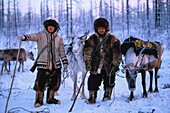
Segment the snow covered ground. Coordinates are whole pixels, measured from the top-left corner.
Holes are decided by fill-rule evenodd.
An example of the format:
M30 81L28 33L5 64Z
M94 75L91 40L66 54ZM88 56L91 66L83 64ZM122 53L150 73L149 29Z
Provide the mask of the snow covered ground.
M147 98L141 98L142 92L141 78L140 73L137 79L137 86L136 90L134 94L136 98L134 101L128 102L127 99L129 96L129 92L125 78L122 78L118 76L116 78L116 85L113 92L112 96L112 100L106 102L102 102L103 94L104 93L103 89L103 85L101 85L100 91L98 91L97 103L93 105L87 105L79 96L73 108L72 113L170 113L170 88L164 88L164 86L170 84L170 51L166 50L163 55L163 59L162 66L158 74L160 76L158 80L159 88L159 93L149 93ZM35 93L33 89L34 83L36 76L36 72L32 73L29 70L33 63L31 60L27 60L25 64L25 72L17 72L14 81L14 83L8 106L8 113L35 113L33 112L40 113L68 113L73 102L71 101L72 91L73 88L71 79L67 78L65 81L65 86L63 83L58 91L59 95L54 97L61 101L61 105L52 105L46 104L46 93L45 91L44 104L42 107L36 108L34 107ZM9 75L4 71L4 75L0 75L0 113L4 113L7 99L9 92L12 79L11 77L13 74L13 69L15 64L14 62L11 70L11 74ZM86 78L85 93L88 98L87 83L88 74ZM148 90L149 84L149 75L147 72L147 88ZM119 72L119 76L124 76L124 73ZM79 78L79 80L79 85L81 82Z

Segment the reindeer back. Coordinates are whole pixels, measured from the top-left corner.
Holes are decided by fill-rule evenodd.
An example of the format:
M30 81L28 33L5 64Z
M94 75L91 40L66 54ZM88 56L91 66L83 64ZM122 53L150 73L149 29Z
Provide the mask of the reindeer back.
M157 52L158 56L158 60L157 64L158 70L161 66L162 58L163 50L164 52L163 44L158 42L153 42L154 46L155 45Z
M145 61L149 63L144 64L148 66L148 70L155 68L158 68L159 69L161 65L161 59L163 51L163 47L162 44L161 44L157 42L146 42L151 46L147 46L143 52L141 53L145 55L143 59Z

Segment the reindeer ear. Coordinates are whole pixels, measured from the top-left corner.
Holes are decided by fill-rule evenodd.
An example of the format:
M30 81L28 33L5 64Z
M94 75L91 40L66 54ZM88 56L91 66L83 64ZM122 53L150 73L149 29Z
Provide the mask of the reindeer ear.
M33 52L31 50L30 54L33 55Z
M77 38L81 40L83 39L83 36L79 37Z

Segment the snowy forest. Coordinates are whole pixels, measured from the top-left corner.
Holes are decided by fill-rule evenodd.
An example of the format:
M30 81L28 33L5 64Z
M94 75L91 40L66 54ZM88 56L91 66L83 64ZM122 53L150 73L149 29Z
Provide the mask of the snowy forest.
M109 22L111 28L110 33L112 33L116 36L122 41L129 36L133 36L147 40L156 40L167 43L163 44L167 47L169 47L170 42L168 39L170 35L170 1L168 0L107 0L89 0L85 1L81 0L40 0L40 4L34 4L34 2L30 0L24 4L24 10L21 6L20 0L0 0L0 38L2 47L7 48L12 48L17 46L18 41L17 36L23 34L33 33L43 29L42 23L46 18L51 17L56 17L60 25L60 30L59 34L60 34L65 38L72 34L76 34L78 35L88 30L92 33L93 31L93 23L96 18L101 17L106 18ZM38 14L35 10L35 7L39 9Z
M155 93L148 93L148 98L142 98L142 93L141 76L137 76L137 87L135 91L135 98L132 102L127 101L129 95L129 91L125 75L121 70L116 77L115 85L112 96L112 99L106 102L102 102L101 100L103 96L103 87L101 86L98 92L98 96L96 104L92 105L88 105L78 96L72 112L75 113L170 113L170 46L170 0L0 0L0 49L13 48L18 48L20 44L24 48L29 51L33 51L35 59L36 57L37 50L35 42L30 41L28 42L22 41L22 45L20 42L18 36L35 33L44 29L43 22L49 17L55 17L58 21L60 26L60 30L58 33L64 39L64 43L67 43L68 39L71 35L75 35L82 36L85 32L89 31L88 37L94 32L94 28L93 24L95 19L99 17L105 18L109 21L110 29L109 33L114 34L122 42L130 36L133 36L141 39L145 41L158 41L163 43L164 50L162 58L162 64L159 73L158 84L159 92ZM65 82L61 86L56 97L61 100L61 105L50 105L46 103L42 106L38 108L34 108L35 92L33 89L36 77L37 69L34 73L30 72L30 69L35 62L29 59L25 63L25 72L15 72L17 66L17 62L12 62L11 70L10 74L4 71L3 75L0 75L0 113L6 111L9 113L68 113L69 109L73 103L71 100L72 91L73 87L73 83L69 76L64 78ZM88 98L88 94L87 85L88 73L85 79L85 93ZM15 78L10 99L9 98L11 82ZM77 74L78 76L78 85L81 85L81 72ZM150 76L146 76L146 85L148 90ZM0 66L2 66L3 61L1 61ZM120 64L120 69L122 68ZM13 75L13 70L15 75Z

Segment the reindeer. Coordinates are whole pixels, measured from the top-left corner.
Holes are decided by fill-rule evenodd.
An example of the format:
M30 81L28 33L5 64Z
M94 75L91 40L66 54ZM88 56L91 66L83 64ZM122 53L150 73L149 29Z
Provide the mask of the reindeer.
M84 43L86 39L89 32L85 32L84 35L79 37L80 36L71 36L71 43L68 45L66 46L68 47L67 50L67 55L69 62L68 69L71 70L70 75L71 78L73 82L73 93L71 99L72 100L74 100L76 96L76 91L77 91L79 87L78 88L77 82L78 72L82 71L82 82L86 72L85 64L83 58L83 53ZM83 84L80 97L83 99L87 99L86 98L84 91L84 86Z
M122 46L121 44L122 53L125 57L125 63L123 66L124 69L126 73L126 77L128 85L129 90L131 91L128 99L131 101L134 99L134 93L136 86L136 82L137 74L141 72L143 90L143 94L142 96L143 98L147 98L146 84L145 80L146 76L146 71L148 71L150 75L150 81L149 92L153 92L152 84L153 78L153 68L155 71L155 87L154 92L158 92L158 80L157 82L158 74L158 70L160 69L162 60L161 59L163 52L163 44L156 42L143 41L139 39L135 38L131 36L123 42ZM152 47L149 47L150 46Z
M1 72L2 75L3 73L3 69L5 66L5 68L8 72L9 74L10 70L10 61L16 61L17 56L18 52L18 49L3 49L5 50L0 50L0 60L5 62L2 63ZM34 56L33 52L28 52L23 48L21 48L20 51L19 60L18 58L19 62L19 65L18 70L19 72L22 64L22 72L24 72L24 61L26 61L29 57L29 59L34 60ZM9 68L7 70L7 66L8 64Z

